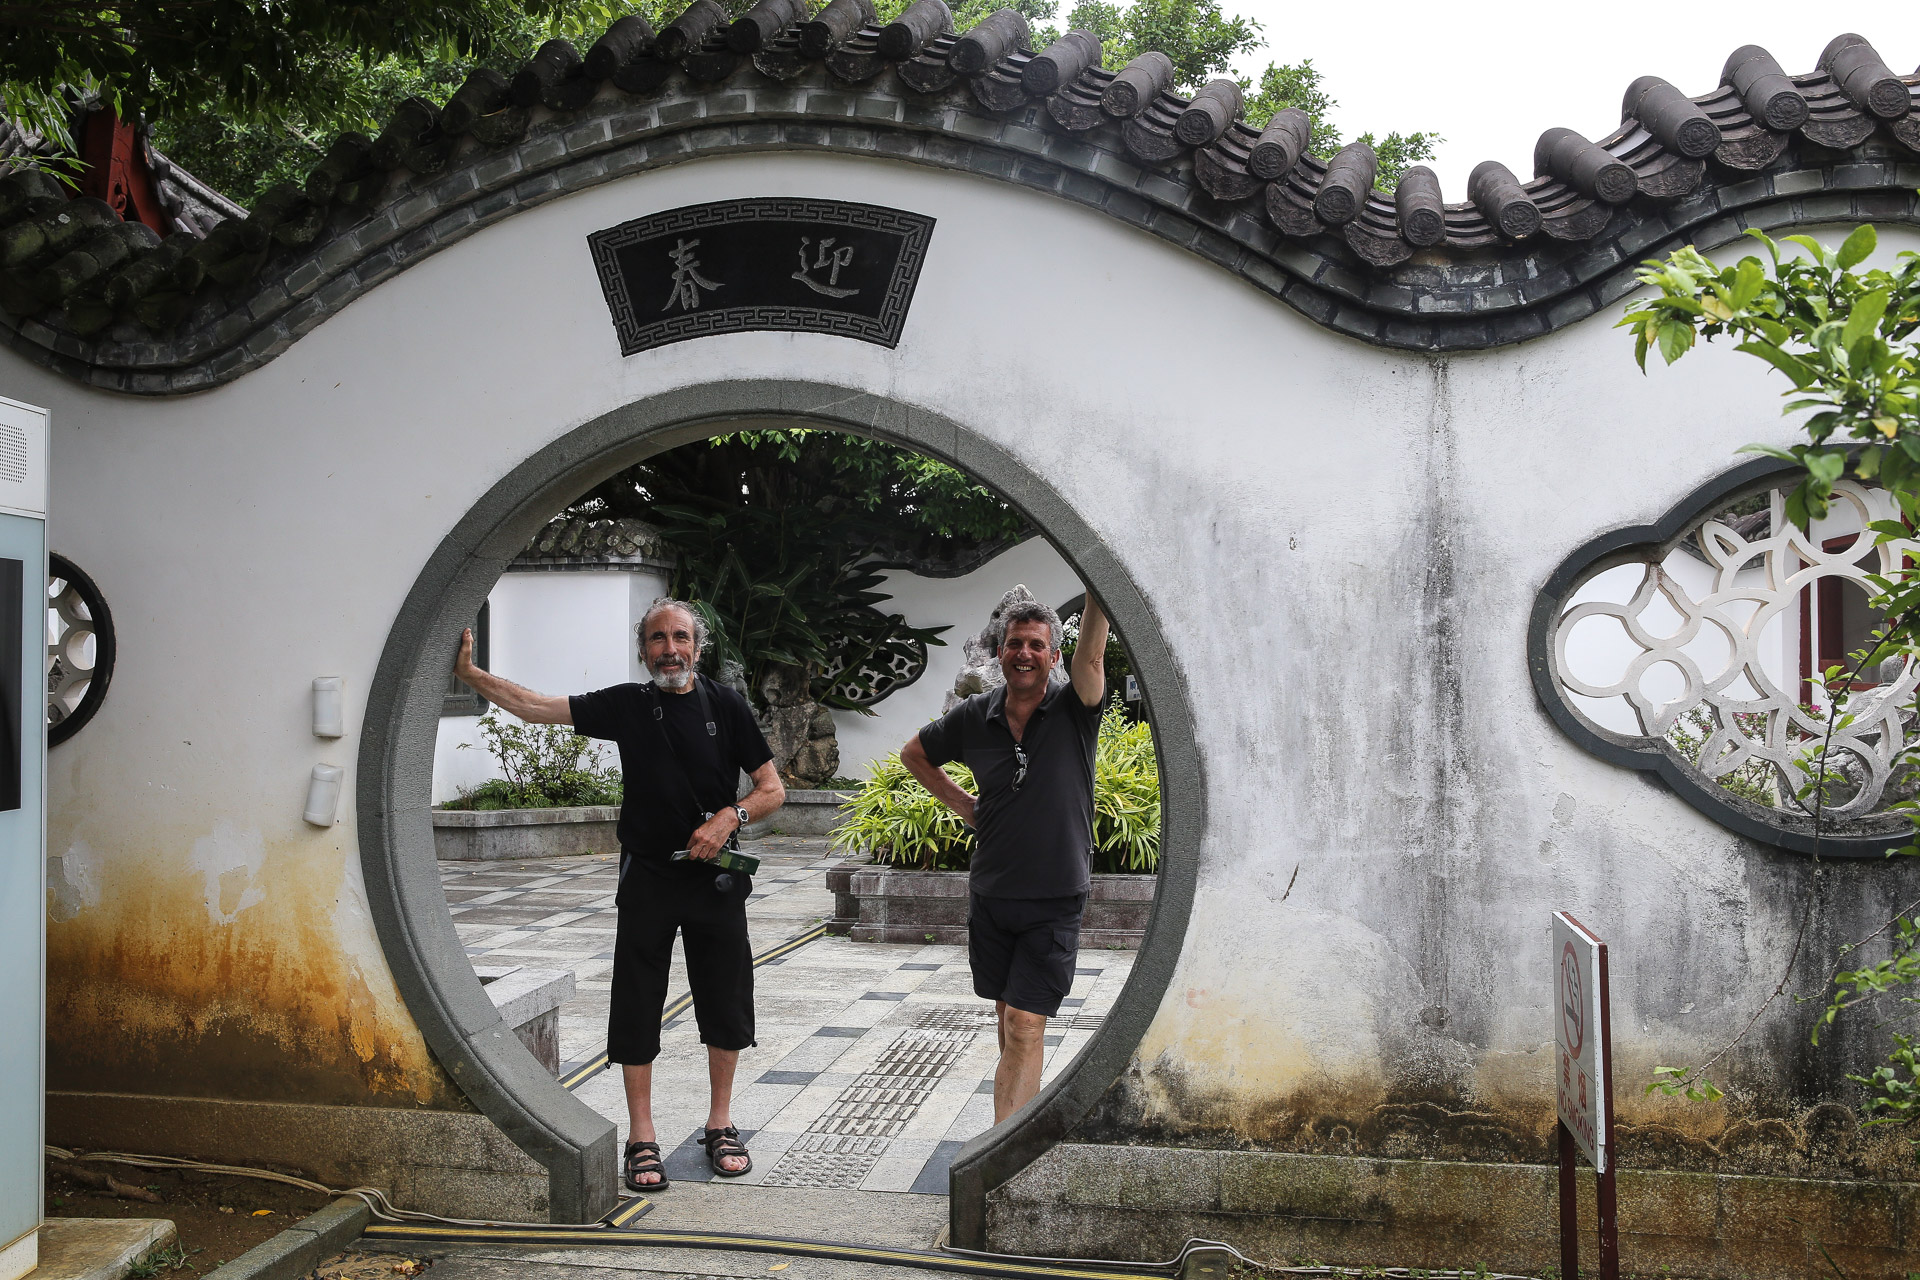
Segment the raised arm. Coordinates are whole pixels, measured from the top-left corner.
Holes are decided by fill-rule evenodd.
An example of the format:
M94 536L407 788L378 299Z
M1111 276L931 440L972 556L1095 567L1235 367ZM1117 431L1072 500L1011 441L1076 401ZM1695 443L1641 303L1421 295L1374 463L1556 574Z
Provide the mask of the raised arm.
M974 825L976 797L966 792L941 768L929 761L917 733L903 746L900 754L902 762L911 774L936 798L957 814L969 827Z
M1088 593L1081 619L1078 638L1070 664L1070 675L1076 694L1084 706L1098 707L1105 698L1106 686L1104 668L1104 658L1109 632L1108 620L1092 595Z
M571 702L568 697L544 695L492 674L476 666L473 661L473 638L471 629L466 629L463 634L454 669L455 676L489 701L528 723L572 725Z

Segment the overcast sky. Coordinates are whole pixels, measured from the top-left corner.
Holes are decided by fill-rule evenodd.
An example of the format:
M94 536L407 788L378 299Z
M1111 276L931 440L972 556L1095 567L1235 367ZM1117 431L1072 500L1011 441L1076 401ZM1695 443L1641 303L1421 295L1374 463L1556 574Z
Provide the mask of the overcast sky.
M1728 53L1748 42L1767 48L1790 75L1811 71L1829 39L1850 29L1869 40L1897 75L1910 75L1920 61L1920 4L1913 0L1855 0L1847 5L1767 0L1599 0L1595 3L1546 0L1407 4L1402 0L1291 3L1286 0L1222 0L1222 9L1263 23L1269 47L1237 71L1256 76L1267 63L1312 59L1338 106L1333 117L1348 140L1362 132L1429 130L1445 136L1435 165L1448 201L1464 200L1468 172L1483 159L1500 159L1524 180L1533 176L1531 150L1542 130L1565 125L1597 140L1617 126L1626 85L1642 74L1659 74L1693 97L1714 89Z

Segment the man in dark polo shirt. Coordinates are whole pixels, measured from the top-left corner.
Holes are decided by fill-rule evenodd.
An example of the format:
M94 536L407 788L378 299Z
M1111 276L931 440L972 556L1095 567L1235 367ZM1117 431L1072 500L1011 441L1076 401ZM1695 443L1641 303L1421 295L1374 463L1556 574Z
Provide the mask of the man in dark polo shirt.
M1043 1068L1045 1026L1071 988L1090 874L1096 742L1105 689L1104 660L1109 623L1089 594L1067 682L1052 682L1060 656L1061 624L1054 610L1029 599L1008 604L994 637L1005 685L966 699L921 730L901 751L902 761L918 780L976 831L976 844L969 877L969 957L976 995L996 1001L1001 1055L994 1083L995 1123L1003 1121L1037 1094ZM970 767L980 794L968 795L938 766L955 759Z
M704 622L683 601L655 599L638 628L641 656L653 678L651 685L627 683L573 697L541 695L474 666L471 631L463 636L454 674L490 701L528 723L571 725L583 735L617 742L625 785L617 829L622 851L616 900L617 924L608 1034L608 1059L622 1065L630 1121L622 1168L625 1184L634 1191L660 1191L668 1187L652 1113L651 1083L676 931L682 938L700 1040L708 1046L710 1106L702 1138L712 1169L722 1177L748 1173L752 1161L730 1119L731 1090L740 1050L754 1043L753 975L745 912L750 877L720 872L713 860L740 826L778 810L786 797L769 749L743 696L696 673L707 637ZM754 789L735 803L739 773L751 774Z

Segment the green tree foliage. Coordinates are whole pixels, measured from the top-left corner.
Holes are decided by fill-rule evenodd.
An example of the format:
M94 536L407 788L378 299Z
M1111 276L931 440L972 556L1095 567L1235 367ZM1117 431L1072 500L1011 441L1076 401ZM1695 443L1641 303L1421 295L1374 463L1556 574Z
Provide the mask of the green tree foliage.
M389 60L412 65L450 56L483 57L498 51L502 38L528 19L552 20L563 8L576 20L593 21L615 15L603 0L391 0L380 4L331 0L27 0L0 3L0 94L8 115L62 133L61 87L98 91L124 115L143 111L152 120L184 121L209 112L244 120L332 121L341 105L360 96L359 80L368 69Z
M844 810L846 820L833 837L836 848L868 854L877 863L926 870L966 870L975 847L973 832L914 778L894 753L876 764L871 777L860 785ZM1116 699L1103 714L1096 747L1093 871L1151 873L1158 869L1161 808L1157 761L1149 725L1129 722ZM967 766L953 762L944 769L962 789L972 792L976 785Z
M212 103L202 109L148 111L155 145L202 180L246 204L277 182L302 180L340 132L376 133L399 102L413 95L444 103L477 67L510 73L532 56L542 42L556 35L589 42L626 11L626 6L602 3L569 6L562 15L551 13L547 0L532 0L524 7L501 0L488 0L493 16L485 39L464 44L447 38L420 50L369 58L347 48L323 46L298 53L294 74L303 89L247 110Z
M398 102L411 95L443 102L477 65L510 72L553 35L564 35L584 47L624 12L641 12L658 26L677 16L682 0L597 0L584 4L559 0L465 0L448 4L441 27L429 29L418 22L371 41L349 23L338 36L296 40L268 78L238 53L208 62L239 67L238 92L229 92L226 79L201 71L182 74L170 95L132 94L148 110L156 145L213 186L246 203L277 181L298 180L319 159L331 138L344 130L376 131ZM1264 47L1260 23L1224 13L1218 0L1081 0L1065 16L1064 29L1086 29L1101 37L1104 64L1115 69L1149 48L1166 53L1176 66L1176 88L1189 92ZM1310 58L1295 64L1270 64L1255 82L1245 78L1248 121L1258 127L1285 106L1298 106L1314 120L1310 150L1329 157L1344 141L1328 118L1336 106ZM1030 19L1037 48L1060 35L1055 0L964 0L953 5L955 29L965 31L1001 7L1013 7ZM1376 184L1389 189L1408 165L1434 157L1440 136L1417 131L1361 136L1381 157ZM79 83L77 68L66 66L29 83ZM882 22L898 17L910 0L880 0L877 14ZM215 0L218 9L265 10L268 0ZM161 0L160 10L199 10L198 0ZM730 13L744 12L752 0L723 0ZM429 11L416 0L403 14ZM336 6L357 15L364 6ZM64 108L47 112L57 123Z
M1731 338L1739 351L1763 361L1789 381L1784 412L1794 417L1795 444L1745 447L1796 464L1801 476L1786 501L1786 515L1804 531L1828 511L1835 485L1845 476L1880 484L1898 504L1902 518L1872 524L1878 543L1913 540L1920 529L1920 255L1903 251L1890 268L1866 265L1878 245L1874 227L1862 225L1836 251L1805 235L1788 236L1784 245L1753 229L1747 232L1765 251L1722 268L1689 246L1645 265L1636 277L1655 294L1630 306L1620 324L1634 333L1639 364L1654 350L1670 365L1694 349L1698 339ZM1903 1006L1880 1025L1920 1013L1920 902L1916 900L1867 938L1842 948L1829 973L1827 1002L1814 1029L1814 1040L1845 1011L1866 1004ZM1878 592L1868 603L1885 618L1868 645L1821 674L1833 709L1829 725L1847 724L1846 702L1859 671L1894 657L1920 662L1920 565L1868 578ZM1873 1124L1920 1121L1914 1037L1895 1033L1886 1064L1855 1080L1868 1089L1864 1110ZM1821 742L1809 744L1800 796L1819 822L1839 781ZM1733 1046L1729 1044L1697 1069L1664 1068L1652 1087L1670 1093L1711 1094L1705 1072ZM1849 970L1836 963L1885 935L1892 949L1886 960ZM1798 938L1772 1000L1785 990L1801 950L1816 895L1809 894ZM1889 809L1920 814L1920 800L1904 800ZM1920 856L1920 839L1888 855ZM1894 768L1913 771L1920 763L1905 757ZM1910 723L1920 710L1911 704L1902 710Z
M1087 30L1101 38L1104 66L1116 70L1144 51L1164 52L1174 65L1176 86L1188 91L1225 72L1235 57L1257 51L1263 44L1260 23L1249 18L1224 16L1216 0L1141 0L1125 5L1102 0L1083 0L1068 13L1067 28Z
M1328 118L1338 104L1323 87L1321 74L1309 58L1293 65L1269 64L1257 86L1247 85L1246 118L1251 125L1264 126L1276 112L1293 106L1303 110L1313 123L1308 146L1313 155L1329 157L1343 145L1341 134ZM1406 133L1395 131L1378 140L1370 131L1354 140L1372 146L1378 158L1375 187L1390 191L1409 166L1435 158L1442 137L1438 133L1421 131Z
M835 432L789 430L740 433L691 444L647 459L597 487L569 508L574 516L646 519L658 527L677 553L673 592L704 609L714 634L709 659L740 664L756 697L774 665L807 669L815 699L851 710L858 704L834 693L830 674L938 641L938 630L909 628L899 615L883 613L876 562L936 560L1024 537L1030 532L1023 519L990 491L943 463L893 446Z

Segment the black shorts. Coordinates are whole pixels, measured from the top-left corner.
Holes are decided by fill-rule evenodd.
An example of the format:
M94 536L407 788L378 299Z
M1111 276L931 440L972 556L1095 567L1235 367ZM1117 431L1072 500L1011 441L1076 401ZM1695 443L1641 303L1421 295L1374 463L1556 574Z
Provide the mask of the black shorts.
M608 1023L608 1058L612 1063L650 1064L660 1052L661 1019L667 994L674 936L681 935L700 1040L711 1047L738 1050L754 1045L753 970L744 904L751 889L751 877L733 872L733 887L723 893L715 889L716 870L711 863L666 863L632 856L623 857Z
M1048 1017L1054 1016L1070 990L1076 965L1080 930L1087 894L1038 899L1009 899L971 895L969 906L969 960L977 996L1003 1002L1014 1008Z

